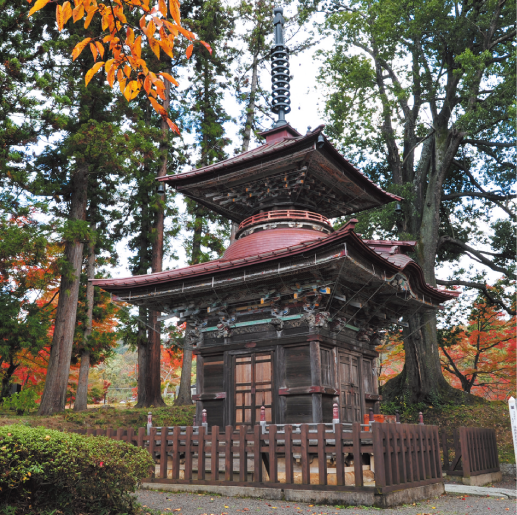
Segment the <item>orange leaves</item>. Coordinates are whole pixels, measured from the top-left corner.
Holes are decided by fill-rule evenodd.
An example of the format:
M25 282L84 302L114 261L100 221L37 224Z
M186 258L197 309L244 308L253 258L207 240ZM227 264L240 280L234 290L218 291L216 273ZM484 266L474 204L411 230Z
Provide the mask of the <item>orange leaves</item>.
M170 13L172 17L178 26L182 25L181 24L180 15L180 5L179 0L169 0L169 5Z
M204 41L200 40L199 42L206 47L210 54L212 54L212 49L210 45Z
M123 93L127 101L129 101L135 98L138 94L140 92L141 86L138 81L133 80L129 82L125 89Z
M56 18L58 26L59 31L63 30L64 26L67 22L72 16L72 10L70 2L66 1L62 6L58 5L56 9Z
M85 79L85 83L87 87L88 84L104 63L105 62L101 61L94 64L94 65L86 74Z
M181 26L180 9L180 0L114 0L108 5L95 0L52 0L56 4L56 20L60 32L71 18L74 23L84 19L84 28L89 30L90 36L74 46L72 53L73 61L78 58L86 46L90 48L95 64L85 75L85 83L88 84L96 73L104 66L106 71L106 79L112 88L117 81L125 98L129 101L134 99L143 88L153 107L167 123L171 130L178 132L178 127L168 117L166 112L156 99L166 99L166 88L171 84L178 86L178 82L169 73L154 73L150 71L148 63L142 56L142 46L147 44L158 60L163 58L162 52L170 58L174 57L173 51L176 37L183 36L190 42L194 42L196 37L192 32ZM51 0L27 0L34 3L28 14L30 16L47 5ZM189 59L193 52L193 43L189 43L185 53ZM211 54L212 49L205 41L199 41ZM131 23L135 16L139 21L138 25ZM127 13L132 15L128 22ZM172 19L167 20L169 13ZM92 24L95 19L98 23Z
M180 135L180 133L179 129L175 123L173 122L167 117L165 119L170 128L179 135Z
M29 17L36 12L40 10L48 4L50 0L37 0L33 7L30 10L28 14L28 18Z
M73 61L74 60L80 55L83 50L88 44L92 39L93 38L86 38L75 46L72 52Z
M179 86L179 83L169 74L164 72L160 72L159 76L160 75L162 76L171 83L176 86Z

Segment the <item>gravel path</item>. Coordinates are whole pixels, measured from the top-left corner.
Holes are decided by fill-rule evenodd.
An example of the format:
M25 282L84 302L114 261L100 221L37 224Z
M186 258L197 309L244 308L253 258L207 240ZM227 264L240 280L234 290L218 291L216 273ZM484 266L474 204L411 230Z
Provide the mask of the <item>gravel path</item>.
M138 490L137 495L138 501L146 508L151 515L171 514L184 515L233 515L239 513L270 515L293 515L297 514L312 515L381 515L381 510L373 508L312 505L301 503L292 503L281 501L215 496L214 495L162 492L146 490ZM475 515L480 514L501 515L516 514L516 504L514 500L505 499L444 495L438 498L390 509L382 510L382 515Z

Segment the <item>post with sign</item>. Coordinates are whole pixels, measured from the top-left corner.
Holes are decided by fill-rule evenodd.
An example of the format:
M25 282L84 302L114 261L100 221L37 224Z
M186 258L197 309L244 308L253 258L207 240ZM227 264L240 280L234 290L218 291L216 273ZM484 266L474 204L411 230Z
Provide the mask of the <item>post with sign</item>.
M514 397L510 397L509 402L509 406L511 426L512 433L513 439L514 451L517 463L517 414L516 401Z

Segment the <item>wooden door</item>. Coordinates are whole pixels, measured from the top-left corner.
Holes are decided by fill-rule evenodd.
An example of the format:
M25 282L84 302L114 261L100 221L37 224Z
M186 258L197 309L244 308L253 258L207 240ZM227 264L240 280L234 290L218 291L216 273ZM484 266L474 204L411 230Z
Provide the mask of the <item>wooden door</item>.
M341 422L361 422L361 398L360 383L359 358L348 354L340 354L339 363L340 361L340 379L341 401Z
M265 406L266 422L272 423L272 410L273 406L272 391L272 371L272 352L266 353L255 353L243 356L235 356L235 382L234 389L235 409L234 426L239 427L242 425L253 426L260 421L260 414L261 406Z

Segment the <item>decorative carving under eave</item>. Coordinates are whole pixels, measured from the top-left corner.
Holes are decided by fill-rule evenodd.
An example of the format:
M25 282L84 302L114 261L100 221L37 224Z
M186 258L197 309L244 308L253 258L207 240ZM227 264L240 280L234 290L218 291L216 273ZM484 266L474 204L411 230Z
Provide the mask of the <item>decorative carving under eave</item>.
M207 320L202 320L196 317L192 317L189 323L190 327L186 334L186 341L187 345L194 347L201 346L203 342L203 333L201 329L207 326Z
M232 324L234 324L236 320L236 316L231 316L230 318L222 317L217 325L217 337L221 338L222 337L227 338L231 336L232 332Z
M274 307L271 311L272 319L269 323L274 326L277 331L281 331L283 329L284 325L284 320L279 317L287 316L289 312L289 308L282 308Z
M330 316L330 313L326 311L317 311L312 304L312 306L305 306L304 308L306 311L301 318L303 320L307 322L310 328L320 327L323 328L328 328Z

